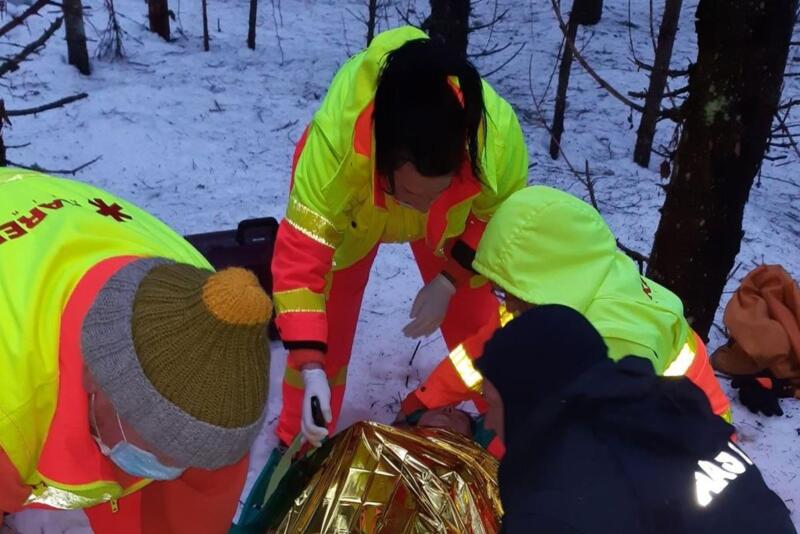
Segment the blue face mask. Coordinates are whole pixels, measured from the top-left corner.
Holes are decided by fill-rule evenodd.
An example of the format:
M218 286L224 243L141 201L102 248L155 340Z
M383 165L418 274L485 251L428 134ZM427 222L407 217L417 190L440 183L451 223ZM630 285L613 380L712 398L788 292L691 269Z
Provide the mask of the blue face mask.
M138 447L128 442L118 414L116 414L118 424L124 440L119 442L111 449L107 446L99 435L99 429L95 420L94 425L98 435L95 439L103 455L109 457L120 469L133 476L155 480L172 480L178 478L186 469L167 466L161 463L153 454ZM95 419L94 404L94 393L91 398L91 409L93 420Z

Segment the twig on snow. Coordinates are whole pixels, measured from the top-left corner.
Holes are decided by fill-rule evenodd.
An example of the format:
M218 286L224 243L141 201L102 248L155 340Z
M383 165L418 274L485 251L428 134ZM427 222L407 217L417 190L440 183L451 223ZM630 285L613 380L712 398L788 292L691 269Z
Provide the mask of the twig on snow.
M102 157L101 155L88 162L85 163L73 169L59 170L46 169L34 163L30 166L28 166L10 161L7 162L12 166L49 174L70 175L74 175L81 170L99 161Z
M738 262L734 269L730 272L726 279L726 283L728 281L735 276L736 273L742 265L742 262Z
M269 131L274 132L275 132L287 129L295 125L299 122L299 119L295 119L297 120L291 121L286 123L281 126L274 128Z
M276 0L271 0L273 22L275 26L275 30L276 38L281 57L281 60L280 64L283 65L285 61L285 57L284 52L282 45L282 41L279 30L279 23L278 16L280 16L280 24L282 27L283 21L282 16L282 12L280 8L280 0L279 0L276 8Z

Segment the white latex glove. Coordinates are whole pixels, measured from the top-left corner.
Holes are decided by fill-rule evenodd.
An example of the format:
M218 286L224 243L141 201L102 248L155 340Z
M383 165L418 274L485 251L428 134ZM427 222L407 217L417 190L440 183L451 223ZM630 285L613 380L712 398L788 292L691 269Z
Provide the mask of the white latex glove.
M439 274L419 291L412 306L410 316L412 320L404 327L403 332L407 337L416 338L429 335L439 328L445 316L451 298L456 291L454 286L443 274Z
M302 433L306 440L315 447L320 447L323 439L328 436L328 432L327 428L317 426L314 421L312 412L311 401L312 397L316 396L319 401L321 410L326 423L330 423L332 420L330 387L324 370L318 368L302 369L302 375L304 383L304 397L303 402L301 427Z

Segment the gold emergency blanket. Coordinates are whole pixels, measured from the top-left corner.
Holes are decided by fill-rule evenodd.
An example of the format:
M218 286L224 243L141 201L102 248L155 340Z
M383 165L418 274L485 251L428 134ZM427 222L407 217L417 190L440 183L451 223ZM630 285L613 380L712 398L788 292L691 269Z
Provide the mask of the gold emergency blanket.
M398 429L374 423L358 423L337 437L331 453L296 500L276 531L280 534L338 534L353 533L364 534L461 533L490 534L498 532L502 512L497 483L498 462L478 445L467 438L445 430L428 428Z

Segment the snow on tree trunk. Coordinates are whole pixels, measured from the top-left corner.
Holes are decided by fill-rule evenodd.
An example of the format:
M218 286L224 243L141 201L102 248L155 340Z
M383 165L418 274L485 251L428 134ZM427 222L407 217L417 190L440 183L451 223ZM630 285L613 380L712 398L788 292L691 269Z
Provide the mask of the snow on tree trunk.
M668 77L668 73L682 4L682 0L666 0L664 14L661 23L656 47L654 63L646 96L644 109L637 134L637 140L634 153L634 162L646 168L649 164L655 131L661 108L661 104Z
M169 13L168 0L148 0L148 14L150 31L156 33L165 40L169 41L170 37L170 30Z
M647 275L677 293L683 300L686 315L694 329L705 338L712 324L728 274L740 249L743 213L752 184L762 162L779 99L798 0L700 0L696 15L698 59L690 70L688 99L685 105L685 120L652 251Z
M75 66L82 74L89 75L91 72L85 34L83 18L83 9L81 0L63 0L62 7L64 17L66 38L68 50L68 60L70 64Z

